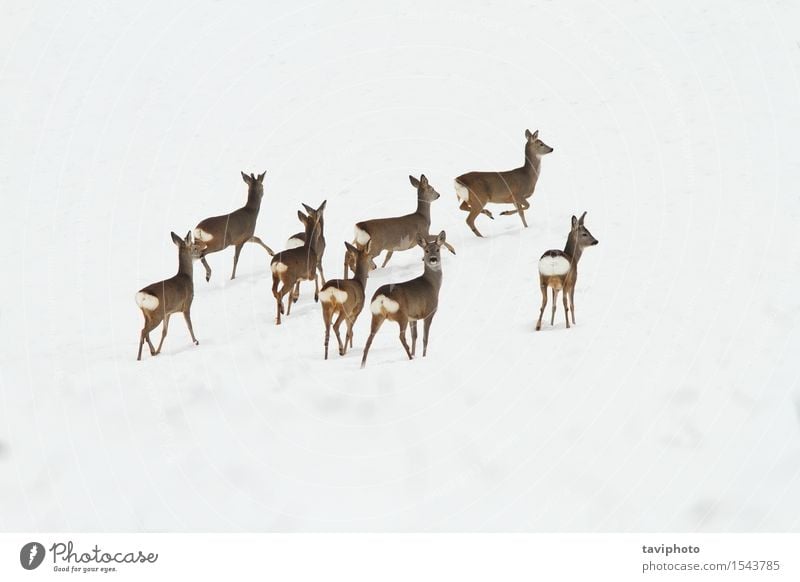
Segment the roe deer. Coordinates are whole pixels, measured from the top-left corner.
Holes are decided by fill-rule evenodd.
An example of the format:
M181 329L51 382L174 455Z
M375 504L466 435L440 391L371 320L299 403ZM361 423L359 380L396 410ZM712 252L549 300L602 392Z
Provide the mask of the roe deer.
M319 289L319 282L317 276L318 260L312 244L306 242L303 246L285 250L274 255L271 261L272 284L272 291L277 303L276 325L281 325L281 315L284 311L283 296L289 293L286 315L290 314L292 303L296 301L299 296L299 286L301 281L314 279L315 285L315 301L318 301ZM297 216L305 226L305 241L314 241L315 232L319 227L319 214L308 216L298 210ZM278 290L279 282L283 286Z
M541 329L542 318L547 302L547 289L552 288L552 308L551 325L554 324L558 291L563 291L563 302L566 320L566 327L570 328L569 313L572 309L572 323L575 324L574 292L577 279L577 266L585 247L597 245L598 242L584 225L585 211L578 220L573 214L571 221L571 228L564 251L556 250L550 250L544 253L540 259L538 266L542 301L539 318L536 327L537 331Z
M353 278L332 280L323 285L319 295L322 306L325 329L324 346L324 358L328 360L328 350L331 324L334 316L337 316L333 326L339 346L339 354L342 356L346 354L348 343L352 348L353 338L353 326L363 308L365 300L365 292L366 282L373 263L370 254L369 242L365 247L357 248L346 242L347 255L354 258L355 265ZM343 345L338 328L345 319L347 323L347 330Z
M388 251L381 267L385 267L394 252L408 250L416 246L416 241L418 236L428 237L431 221L430 206L433 201L438 199L441 195L429 184L428 180L423 173L418 181L414 176L409 176L410 183L417 189L418 204L416 212L398 217L375 219L359 222L355 226L355 238L353 244L363 246L370 242L371 256L376 258L383 250ZM345 278L348 274L348 265L345 263ZM455 254L453 247L448 244L447 248Z
M319 208L315 209L303 203L302 204L309 217L318 215L319 228L315 232L315 236L312 246L317 256L319 273L321 277L321 282L325 284L325 279L322 265L322 261L325 248L324 229L324 220L323 213L327 202L325 199ZM305 244L305 232L294 233L287 241L286 246L287 250L300 247Z
M523 212L529 208L528 200L534 192L540 173L541 157L555 150L538 139L538 129L533 133L526 129L525 161L523 166L512 170L499 172L471 172L455 178L455 189L460 203L460 209L469 212L466 222L476 236L483 237L473 222L479 214L484 214L493 219L492 213L484 209L487 203L514 204L516 210L501 211L501 215L519 214L525 229L528 226Z
M442 280L442 271L440 249L445 243L446 234L443 230L437 237L417 235L417 244L424 249L423 261L425 265L423 274L412 280L396 284L382 285L373 296L370 307L372 313L371 330L363 352L361 367L365 367L369 349L376 333L386 319L397 322L400 329L400 340L409 358L414 357L417 335L417 320L424 319L423 342L423 358L426 354L430 327L438 306L438 298ZM411 329L412 345L410 350L406 340L406 327L410 324Z
M206 281L210 281L212 271L206 260L206 255L220 251L232 245L235 247L231 280L235 279L237 265L240 253L245 243L252 242L259 244L267 251L270 256L274 255L273 251L258 237L254 235L255 228L264 191L263 186L265 172L257 176L241 172L242 178L248 186L248 198L245 206L229 214L204 219L196 227L194 231L194 237L206 244L206 249L201 257L201 261L206 271Z
M199 344L194 334L190 314L190 310L193 298L193 261L201 257L206 245L200 241L192 241L191 231L182 239L172 231L171 238L178 248L179 266L177 274L171 278L149 285L136 293L135 300L144 315L144 325L141 331L137 360L141 360L143 344L147 342L152 356L159 354L168 330L169 319L172 313L182 312L194 344ZM148 334L163 321L162 334L157 350L153 345Z

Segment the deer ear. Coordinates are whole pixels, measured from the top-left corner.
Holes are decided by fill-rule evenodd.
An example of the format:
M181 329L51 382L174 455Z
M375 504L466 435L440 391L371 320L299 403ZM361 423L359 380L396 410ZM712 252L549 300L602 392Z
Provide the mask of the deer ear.
M309 212L309 215L315 212L315 210L311 207L305 204L306 203L301 203L301 204L305 209L308 214Z
M297 214L298 218L301 222L305 224L307 220L308 217L300 211L298 209Z
M324 200L317 210L317 212L320 212L324 211L325 208L327 203L327 200Z
M357 253L357 249L349 243L345 241L344 243L347 251L353 254Z
M445 242L446 240L446 235L445 231L441 231L437 237L437 245L441 247Z
M538 138L539 132L538 128L537 130L534 131L532 135L532 139L534 139Z
M183 241L180 236L173 232L171 232L171 237L173 242L178 246L182 246L183 242Z
M419 180L417 180L414 176L410 175L409 176L410 184L416 188L418 188L420 184Z
M527 128L525 131L525 135L526 139L530 140L532 139L532 135L530 131Z
M584 220L587 213L585 210L579 219L577 223L581 226L585 225L584 224Z
M264 178L266 173L266 169L263 173L259 174L257 178L258 182L263 183Z
M241 174L244 181L246 183L249 185L251 180L250 176L249 176L244 172L242 170Z
M428 245L426 238L419 234L417 234L417 236L416 241L418 245L424 249L426 249Z
M572 230L573 229L575 229L578 225L578 221L577 217L573 215L571 219Z
M427 186L429 182L428 181L427 177L423 174L421 174L420 179L420 184L423 186Z
M192 242L192 236L191 231L189 231L184 239L185 243L187 244L191 244Z

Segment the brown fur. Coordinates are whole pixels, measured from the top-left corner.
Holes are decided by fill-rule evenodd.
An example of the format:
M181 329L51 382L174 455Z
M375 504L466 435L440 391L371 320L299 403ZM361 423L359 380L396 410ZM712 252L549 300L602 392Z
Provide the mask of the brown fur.
M170 278L147 286L139 291L157 298L159 303L156 309L151 311L140 307L144 317L144 325L141 332L137 360L141 360L143 344L147 342L152 356L159 354L168 330L169 321L171 314L179 312L183 313L191 338L195 345L199 344L194 334L191 320L190 311L193 298L193 261L200 257L204 247L203 243L192 240L191 233L187 233L186 237L182 239L173 232L171 236L174 243L178 246L179 266L178 274ZM157 350L153 345L148 334L159 325L163 320L162 335Z
M541 329L542 317L548 301L547 290L552 288L552 304L551 326L554 325L558 293L563 290L563 303L566 321L566 327L570 329L570 308L572 312L572 323L575 324L574 294L578 271L577 267L584 248L598 244L598 242L584 225L585 211L579 219L572 215L571 228L564 251L556 250L546 251L541 258L548 256L562 256L570 262L570 267L566 274L545 276L540 273L540 288L542 295L542 302L539 317L536 326L537 331Z
M322 295L329 287L347 292L347 299L341 303L332 295L329 301L322 301L323 319L325 327L324 350L324 358L328 360L328 350L331 326L333 321L333 327L339 346L339 355L345 355L349 344L352 348L353 338L353 326L364 306L366 282L373 262L370 256L369 244L361 248L357 248L345 242L348 255L353 257L354 266L354 277L350 279L339 279L326 282L321 291ZM343 321L347 321L347 329L344 344L340 336L339 328Z
M286 316L290 314L292 303L296 302L299 297L299 286L301 281L308 280L315 280L315 301L318 301L319 283L317 276L318 259L312 244L306 242L303 246L282 251L275 255L271 261L272 281L273 279L272 291L277 303L276 325L281 325L281 316L284 312L283 301L284 295L291 292L287 302ZM305 241L313 241L315 236L315 230L319 228L318 216L310 217L298 211L298 217L305 226ZM279 272L277 267L280 262L288 268L284 272ZM283 286L278 289L279 283Z
M235 247L231 279L235 279L236 271L240 253L245 243L252 242L261 245L272 257L273 251L258 237L254 233L263 195L263 183L265 172L257 176L241 172L243 179L248 186L248 199L245 206L229 214L207 218L197 224L196 229L201 229L214 237L206 243L206 249L203 253L201 260L206 272L206 281L210 281L212 271L206 259L206 255L218 252L232 245Z
M400 329L400 340L409 358L414 357L417 335L417 320L424 320L423 341L423 357L426 357L430 327L434 316L438 308L438 298L442 280L442 270L440 249L445 243L446 232L442 231L437 237L418 237L417 242L423 248L425 268L421 276L406 282L381 286L372 297L371 305L382 295L398 304L398 310L393 313L381 308L377 313L373 311L370 334L364 349L361 366L365 366L369 350L375 335L385 320L397 322ZM406 340L406 327L411 326L412 345L410 349Z
M538 139L538 130L533 133L526 129L525 161L523 166L509 171L493 172L470 172L457 177L456 181L468 190L468 201L460 204L459 208L469 212L466 222L476 236L483 237L474 224L477 215L484 214L493 219L490 211L483 209L488 203L503 204L513 204L517 209L510 211L502 211L501 215L519 214L525 229L528 225L524 213L530 206L528 200L534 192L540 173L541 156L552 152L553 148Z

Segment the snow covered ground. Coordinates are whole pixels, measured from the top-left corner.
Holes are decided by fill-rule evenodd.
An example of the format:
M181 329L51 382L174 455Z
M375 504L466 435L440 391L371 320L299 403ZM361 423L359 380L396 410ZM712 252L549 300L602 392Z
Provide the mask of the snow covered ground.
M631 2L489 2L482 0L367 2L136 2L28 3L3 3L0 21L0 199L0 529L12 530L503 531L800 531L800 235L798 4L785 1ZM366 371L358 366L370 321L365 315L357 322L354 351L322 361L322 313L308 284L285 325L276 328L266 252L254 245L244 248L236 281L228 281L233 249L209 257L215 276L207 285L197 264L193 321L201 345L192 346L182 320L175 317L161 356L135 361L141 317L132 297L140 287L173 274L178 260L168 232L183 234L203 218L240 207L247 194L238 171L268 172L258 234L276 250L300 227L295 210L328 199L326 274L340 277L344 245L356 220L411 212L415 196L406 176L424 172L443 196L433 206L433 230L445 229L458 254L444 253L444 283L427 358L408 362L389 323L375 340ZM474 238L458 208L451 180L469 170L504 170L521 165L525 128L536 129L555 152L545 158L525 231L516 216L477 220L487 238ZM583 212L600 245L585 252L576 297L578 326L533 330L539 299L535 262L544 250L563 247L571 214ZM387 268L373 273L368 290L421 273L420 249L397 254Z

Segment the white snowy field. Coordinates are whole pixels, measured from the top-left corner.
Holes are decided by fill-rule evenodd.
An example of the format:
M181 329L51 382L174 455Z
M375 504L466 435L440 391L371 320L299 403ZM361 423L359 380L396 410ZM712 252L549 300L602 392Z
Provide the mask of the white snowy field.
M391 2L29 2L14 0L0 6L0 200L0 529L96 531L800 531L800 207L797 139L800 132L800 9L795 1L564 2L411 1ZM357 220L411 212L416 200L407 175L425 173L443 197L432 206L434 232L444 228L458 255L444 254L444 282L426 359L406 360L393 323L383 325L364 371L358 367L369 324L367 313L357 322L354 351L322 361L322 314L307 283L291 316L276 328L267 253L253 244L243 249L237 280L230 282L233 249L208 257L215 274L208 285L196 263L193 319L200 346L192 346L181 316L174 316L162 355L135 360L142 317L132 298L139 288L175 273L178 256L168 233L186 234L200 219L239 208L247 195L239 171L268 173L257 234L276 250L300 227L295 210L326 199L327 277L340 277L344 246ZM517 216L477 219L485 240L470 233L453 191L453 177L470 170L505 170L521 165L526 127L551 145L524 229ZM564 247L571 214L582 213L599 244L584 253L576 295L577 326L566 331L560 309L555 327L533 332L540 299L536 263L543 250ZM421 273L420 249L395 255L387 268L373 273L366 292Z

